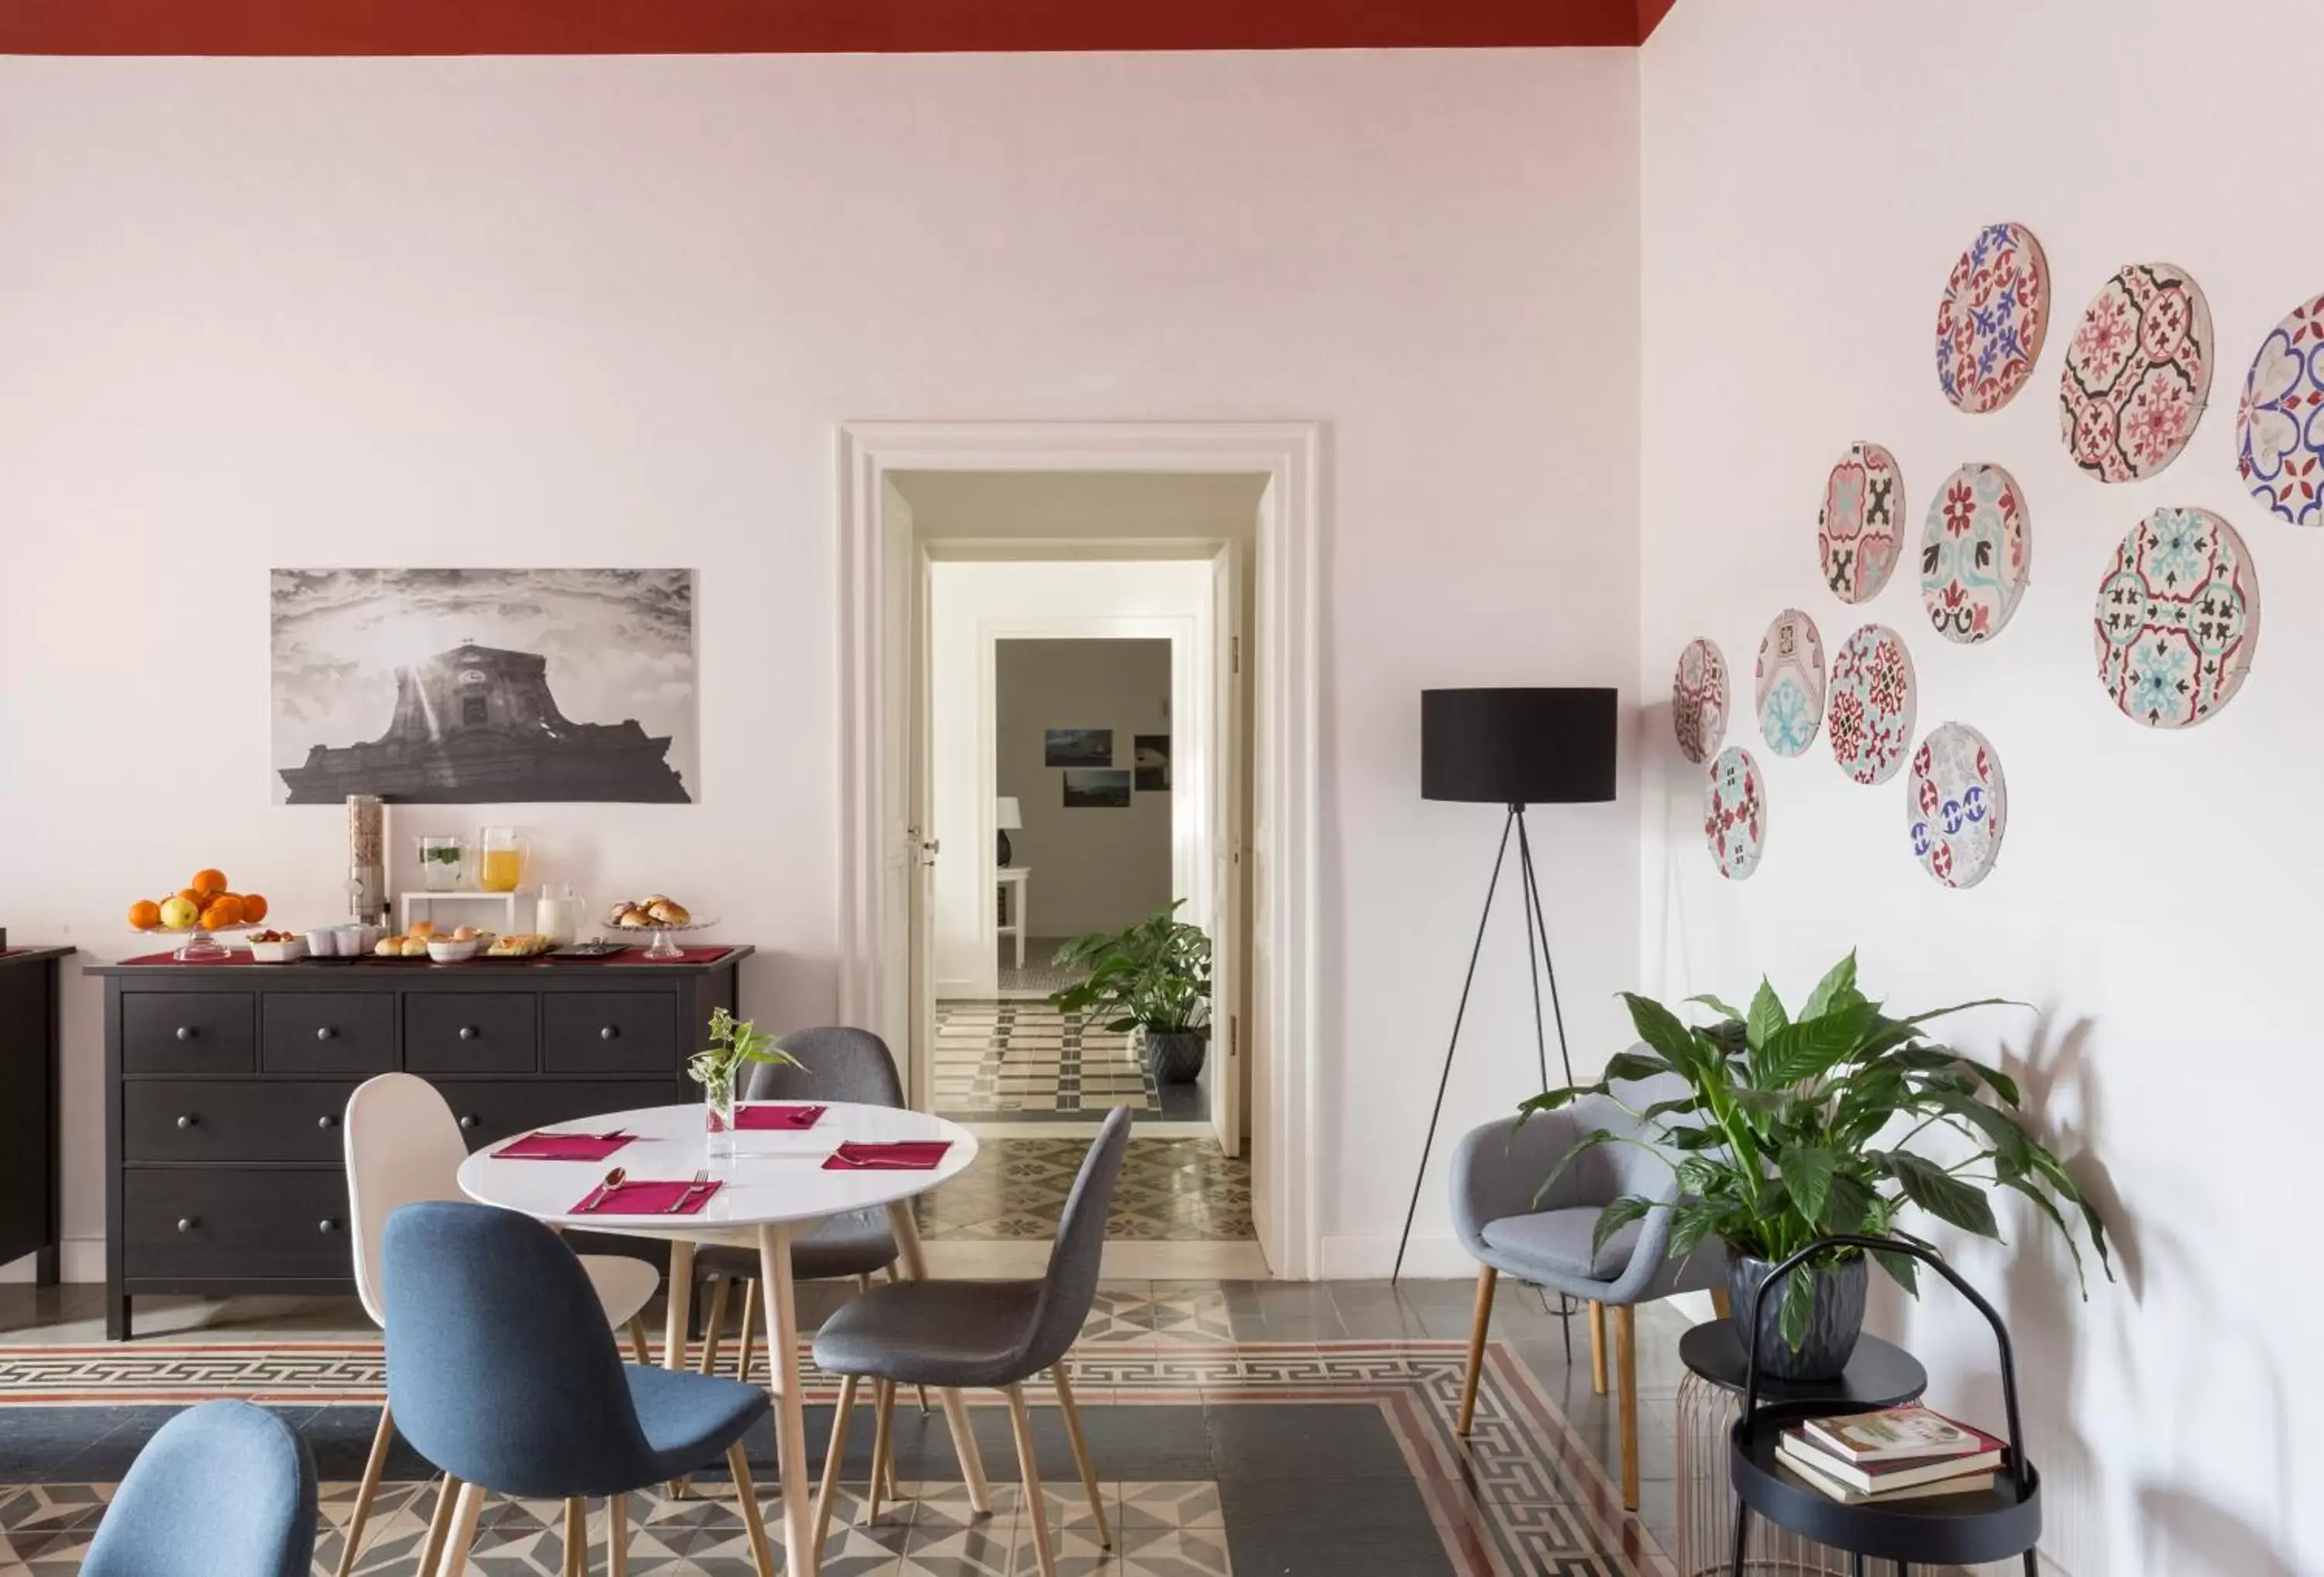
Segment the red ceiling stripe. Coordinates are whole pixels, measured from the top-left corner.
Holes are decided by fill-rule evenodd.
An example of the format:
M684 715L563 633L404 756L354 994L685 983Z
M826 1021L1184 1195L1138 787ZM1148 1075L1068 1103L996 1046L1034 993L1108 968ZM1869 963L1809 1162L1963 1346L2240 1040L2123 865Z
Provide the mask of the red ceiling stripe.
M371 55L1019 51L1636 45L1650 32L1673 0L1180 0L1169 5L1126 4L1126 0L0 0L0 53L90 55Z

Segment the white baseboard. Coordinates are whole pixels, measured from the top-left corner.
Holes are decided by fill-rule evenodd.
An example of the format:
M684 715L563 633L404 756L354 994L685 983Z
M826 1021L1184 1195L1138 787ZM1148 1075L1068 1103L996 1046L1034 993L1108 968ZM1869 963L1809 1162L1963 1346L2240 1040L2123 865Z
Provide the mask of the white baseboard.
M1398 1239L1385 1235L1327 1235L1321 1240L1321 1280L1387 1279L1396 1268ZM1454 1236L1414 1235L1404 1257L1403 1276L1425 1279L1452 1278L1473 1279L1479 1267Z
M65 1283L102 1284L106 1278L105 1240L100 1237L67 1238L60 1246L60 1278ZM29 1284L34 1280L34 1257L28 1256L0 1268L0 1284Z

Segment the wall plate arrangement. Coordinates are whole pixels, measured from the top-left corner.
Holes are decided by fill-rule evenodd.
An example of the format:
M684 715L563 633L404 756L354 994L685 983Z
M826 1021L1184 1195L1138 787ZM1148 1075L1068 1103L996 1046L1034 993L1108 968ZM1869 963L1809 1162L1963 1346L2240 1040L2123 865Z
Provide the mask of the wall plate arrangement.
M2075 464L2106 482L2122 482L2152 475L2175 459L2191 435L2205 407L2212 372L2212 327L2206 299L2191 277L2172 264L2157 263L2125 265L2091 300L2069 346L2061 381L2061 433Z
M1826 706L1827 733L1836 759L1842 770L1858 784L1875 785L1891 779L1905 761L1913 739L1915 706L1914 669L1907 648L1895 631L1880 624L1867 624L1851 634L1832 662Z
M1825 659L1819 631L1809 614L1796 609L1786 609L1771 622L1759 646L1755 669L1755 706L1763 739L1776 755L1788 758L1803 754L1815 737L1824 712L1826 690Z
M2236 438L2238 473L2254 497L2275 514L2297 526L2324 526L2324 295L2293 309L2263 341L2246 379L2238 409Z
M1829 473L1818 522L1818 549L1824 582L1844 604L1861 604L1877 595L1886 586L1898 557L1905 499L1901 472L1892 454L1877 443L1853 443Z
M1690 762L1702 764L1717 752L1723 739L1729 703L1727 666L1717 644L1706 638L1698 638L1683 649L1673 686L1674 727L1681 752Z
M2006 783L1997 752L1979 730L1950 721L1932 731L1914 753L1906 791L1908 824L1914 850L1924 871L1947 888L1966 889L1978 885L1993 869L2006 829L2007 806Z
M2259 632L2260 595L2255 566L2238 533L2216 513L2199 508L2158 508L2123 540L2098 594L2094 631L2099 679L2118 708L2128 717L2153 727L2181 728L2203 722L2235 696L2250 668Z
M2030 565L2030 521L2021 489L2008 472L1997 465L1971 463L1961 466L1941 483L1931 503L1922 537L1921 585L1923 605L1937 633L1956 643L1976 643L1990 639L2007 624L2025 590Z
M2046 259L2036 237L2023 225L2001 222L1983 228L1955 263L1939 306L1935 338L1936 365L1941 392L1957 408L1972 414L1992 411L2007 403L2029 380L2043 345L2051 304Z
M1737 881L1747 880L1759 866L1766 835L1766 790L1757 762L1744 747L1730 746L1722 751L1711 767L1706 792L1705 838L1721 876Z

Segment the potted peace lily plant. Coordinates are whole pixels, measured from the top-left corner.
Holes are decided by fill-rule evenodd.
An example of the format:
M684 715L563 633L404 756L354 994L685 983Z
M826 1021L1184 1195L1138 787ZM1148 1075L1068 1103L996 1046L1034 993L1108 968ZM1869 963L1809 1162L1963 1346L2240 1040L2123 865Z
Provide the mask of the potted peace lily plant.
M1201 928L1176 918L1183 899L1118 935L1091 934L1067 942L1054 957L1058 968L1090 964L1092 972L1084 982L1051 993L1050 1001L1063 1011L1093 1014L1111 1031L1142 1030L1147 1063L1157 1084L1183 1084L1197 1079L1204 1065L1210 1029L1212 944Z
M2003 1188L2025 1197L2064 1234L2081 1280L2082 1259L2068 1213L2078 1217L2109 1281L2113 1279L2103 1222L2055 1155L2027 1131L2015 1084L2004 1073L1926 1038L1922 1027L1963 1009L2004 1004L1994 999L1894 1019L1859 992L1853 953L1824 976L1794 1019L1764 979L1746 1011L1709 995L1689 999L1720 1017L1710 1025L1690 1027L1667 1007L1639 995L1623 994L1644 1049L1616 1055L1598 1084L1549 1091L1523 1103L1526 1112L1558 1110L1586 1093L1618 1100L1609 1084L1664 1078L1664 1096L1632 1112L1640 1132L1591 1131L1552 1176L1599 1144L1639 1144L1672 1166L1682 1196L1673 1216L1669 1254L1681 1258L1712 1238L1729 1247L1728 1292L1739 1326L1773 1265L1828 1234L1856 1234L1921 1240L1896 1224L1908 1207L1987 1240L2001 1236L1989 1194ZM1862 1327L1868 1273L1863 1254L1837 1250L1794 1272L1762 1309L1761 1361L1775 1379L1832 1379L1844 1369ZM1624 1195L1600 1216L1593 1248L1655 1207L1646 1197ZM1909 1294L1917 1294L1914 1260L1876 1251L1872 1257Z
M756 1032L753 1021L738 1020L727 1008L714 1008L708 1023L710 1045L688 1059L687 1072L704 1089L706 1127L714 1151L723 1144L732 1147L739 1074L746 1064L758 1063L801 1065L779 1047L775 1035Z

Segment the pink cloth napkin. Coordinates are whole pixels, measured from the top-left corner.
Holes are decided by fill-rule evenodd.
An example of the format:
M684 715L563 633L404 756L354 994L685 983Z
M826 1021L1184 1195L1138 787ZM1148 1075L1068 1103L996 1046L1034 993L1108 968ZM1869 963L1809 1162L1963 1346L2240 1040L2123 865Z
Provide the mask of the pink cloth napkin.
M929 1170L940 1166L952 1142L940 1139L881 1143L844 1142L823 1164L823 1169L844 1171L879 1170Z
M611 1137L543 1130L513 1140L494 1152L495 1158L588 1161L604 1158L633 1141L634 1135L622 1134Z
M747 1104L736 1107L735 1127L744 1130L802 1130L813 1128L828 1109L823 1105Z
M724 1185L715 1180L696 1184L680 1180L660 1181L629 1180L599 1196L594 1188L575 1204L571 1213L626 1215L697 1214ZM691 1189L692 1196L681 1210L671 1209Z

